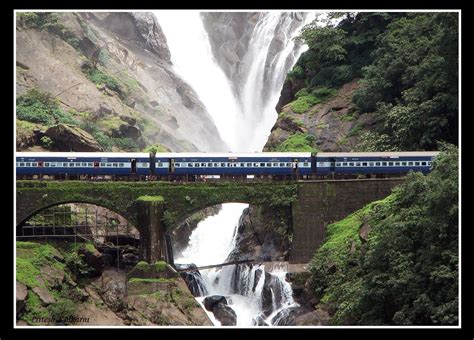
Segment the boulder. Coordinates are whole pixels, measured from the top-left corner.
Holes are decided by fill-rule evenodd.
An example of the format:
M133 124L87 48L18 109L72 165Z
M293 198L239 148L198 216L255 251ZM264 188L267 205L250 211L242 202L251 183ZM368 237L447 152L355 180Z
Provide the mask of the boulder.
M316 310L299 316L295 318L295 325L298 326L315 326L328 325L330 318L329 314L324 310L320 308Z
M203 303L205 307L208 311L210 311L214 312L215 307L216 309L217 304L222 304L227 305L227 300L224 296L216 295L212 295L214 296L209 296L204 299Z
M364 223L360 229L359 230L359 236L362 242L367 242L368 240L368 234L370 229L370 225L368 223Z
M26 304L26 300L28 291L26 285L23 284L17 281L16 284L16 314L19 315L21 311L22 311Z
M33 287L33 292L37 294L39 298L45 306L55 302L55 299L48 290L42 287L35 287L34 289Z
M257 316L257 317L253 319L253 324L256 326L269 326L269 325L261 315Z
M49 137L54 143L55 148L59 151L93 152L102 151L102 148L94 138L94 137L85 131L77 127L71 126L64 124L59 124L54 126L53 126L46 130L45 135Z
M218 303L217 303L213 309L213 313L216 319L220 321L222 326L232 326L236 325L237 321L237 316L234 310L226 304L220 302Z

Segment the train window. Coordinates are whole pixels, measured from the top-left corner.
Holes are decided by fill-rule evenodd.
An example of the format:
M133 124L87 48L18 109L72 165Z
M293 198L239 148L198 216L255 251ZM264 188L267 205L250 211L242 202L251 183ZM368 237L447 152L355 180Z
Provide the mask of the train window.
M119 167L124 167L124 163L119 163Z
M349 162L348 165L352 167L353 165L354 167L354 163L353 162Z
M193 164L196 166L194 167L200 167L200 164L198 163Z
M102 162L100 164L101 167L105 167L106 165L106 163Z
M338 161L336 164L336 167L340 167L341 165L340 161L339 163Z
M45 167L49 167L50 163L49 162L45 162L44 165ZM17 162L17 164L18 164L18 163Z
M193 167L193 163L188 163L188 167Z
M201 163L201 167L206 167L206 163Z
M419 166L420 164L420 162L414 162L415 167L416 166Z
M374 166L374 162L369 162L369 166L372 167Z
M163 163L159 162L158 164L157 162L157 167L163 167ZM179 163L175 163L175 167L179 167Z
M422 167L423 166L426 166L426 162L421 162Z
M346 167L348 163L347 162L343 162L342 165L342 166Z
M403 166L406 166L407 164L407 162L401 162L402 167Z
M380 166L380 162L376 162L375 165L376 166Z
M409 161L411 162L408 162L409 167L410 166L413 166L413 162Z
M382 166L387 166L387 162L382 162Z
M25 165L27 167L28 167L32 164L30 162L26 162Z
M279 166L278 163L273 163L273 167L278 167Z
M33 167L37 167L38 165L38 163L37 162L33 162L32 165Z
M393 166L394 164L394 162L388 162L388 166Z
M87 167L87 165L88 167L87 162L83 162L82 165L83 167Z
M265 163L260 163L260 167L264 167L265 165Z
M368 163L366 162L362 162L362 166L367 166Z
M309 165L309 163L308 162L304 162L303 165L303 167L308 167Z
M74 162L70 162L69 165L69 167L74 167L75 165L75 163Z
M20 167L24 167L25 165L25 163L24 162L20 162Z
M88 162L87 165L88 167L92 167L93 165L93 163L92 162Z
M272 165L269 161L268 163L266 163L267 168L268 167L272 167Z

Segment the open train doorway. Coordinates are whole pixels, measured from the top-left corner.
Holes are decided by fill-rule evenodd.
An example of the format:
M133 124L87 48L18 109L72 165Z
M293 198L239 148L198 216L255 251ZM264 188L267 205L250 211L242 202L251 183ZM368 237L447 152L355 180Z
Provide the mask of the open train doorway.
M137 172L137 163L136 159L131 159L131 174L136 174Z

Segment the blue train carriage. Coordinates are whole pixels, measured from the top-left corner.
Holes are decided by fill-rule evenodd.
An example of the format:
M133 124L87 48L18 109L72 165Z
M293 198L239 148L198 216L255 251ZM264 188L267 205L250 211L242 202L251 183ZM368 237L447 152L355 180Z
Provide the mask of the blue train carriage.
M16 167L17 175L25 175L29 176L40 175L71 175L75 176L82 175L96 176L105 175L128 176L132 174L143 175L148 175L150 172L150 161L148 153L110 153L88 152L18 152L16 155Z
M170 174L177 175L255 175L278 175L305 174L311 174L311 153L286 153L264 152L262 153L188 153L170 154Z
M419 171L425 173L430 172L433 160L440 152L392 152L334 153L326 153L322 152L317 154L316 159L316 173L323 175L332 173L337 174L391 174L406 173L410 171Z

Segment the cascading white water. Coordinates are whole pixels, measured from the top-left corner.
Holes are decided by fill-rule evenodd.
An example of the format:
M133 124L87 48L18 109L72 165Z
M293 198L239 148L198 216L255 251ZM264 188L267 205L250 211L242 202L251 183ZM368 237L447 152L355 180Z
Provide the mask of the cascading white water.
M239 135L235 128L237 120L240 116L238 105L228 80L222 70L216 64L213 58L207 34L202 24L199 12L195 11L153 11L167 39L167 43L171 53L171 60L175 70L196 92L211 116L222 138L233 151L239 148Z
M244 76L243 86L235 94L230 81L215 61L207 35L198 11L153 11L166 37L171 53L171 60L177 73L192 86L212 117L222 138L229 146L233 152L240 151L244 152L261 151L277 117L275 107L287 72L294 64L305 48L296 48L293 38L297 35L300 28L315 17L311 13L296 28L292 24L292 17L279 12L262 12L255 27L243 62ZM295 306L290 285L285 279L285 270L279 270L265 275L264 265L234 265L216 269L201 270L202 279L207 295L223 295L228 297L229 306L237 313L237 326L253 326L260 317L264 324L277 324L289 307ZM224 262L235 246L235 239L239 218L248 204L223 204L221 212L199 223L191 236L189 245L175 261L177 263L193 263L199 265L217 264ZM265 276L276 279L277 287L270 288L271 304L271 314L262 314ZM276 33L282 34L283 48L270 54L271 43ZM238 271L239 288L233 287L234 277ZM209 316L215 325L221 325L210 312ZM196 298L201 304L204 296ZM278 287L278 303L276 297Z

